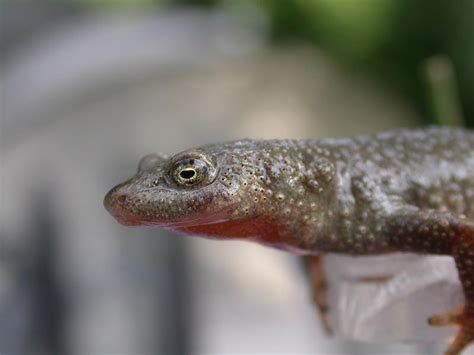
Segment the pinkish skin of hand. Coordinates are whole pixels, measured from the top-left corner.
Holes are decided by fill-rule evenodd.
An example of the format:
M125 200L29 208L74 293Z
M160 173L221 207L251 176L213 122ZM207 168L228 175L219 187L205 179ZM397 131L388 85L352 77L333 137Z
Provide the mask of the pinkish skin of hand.
M402 130L348 139L306 140L239 141L206 146L180 153L169 159L153 154L142 159L136 176L112 189L105 198L105 207L122 224L135 226L152 225L175 230L182 233L217 239L246 239L300 254L316 254L320 252L332 252L359 255L381 254L396 251L451 255L455 258L466 297L466 306L444 316L433 317L430 322L434 325L455 324L459 326L458 334L446 354L457 354L474 339L474 226L474 132L458 129L427 128L415 130Z

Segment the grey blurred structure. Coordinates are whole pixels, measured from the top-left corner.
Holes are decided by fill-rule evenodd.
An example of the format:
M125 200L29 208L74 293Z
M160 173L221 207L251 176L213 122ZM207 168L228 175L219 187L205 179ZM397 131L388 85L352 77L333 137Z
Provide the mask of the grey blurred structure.
M241 27L222 14L192 11L113 17L74 16L11 50L2 69L1 85L3 89L1 185L0 353L69 354L104 353L157 354L298 353L380 353L380 345L345 343L324 337L311 301L310 292L296 257L254 245L237 242L222 243L178 237L159 230L127 229L116 224L101 206L104 192L135 170L140 156L158 150L170 153L200 144L245 137L316 137L363 133L411 124L415 115L403 102L385 93L365 78L343 71L322 54L296 44L290 50L267 47L264 35ZM396 345L383 347L384 354L430 353L433 348Z

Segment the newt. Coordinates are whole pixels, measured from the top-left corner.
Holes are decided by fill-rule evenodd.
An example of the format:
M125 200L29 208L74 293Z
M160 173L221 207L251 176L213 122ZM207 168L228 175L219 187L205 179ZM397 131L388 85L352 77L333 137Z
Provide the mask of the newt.
M158 154L147 155L140 162L135 176L113 188L106 196L104 202L106 209L121 223L128 226L156 226L187 234L222 240L245 239L306 256L311 259L318 274L319 253L341 253L353 255L371 255L395 252L448 255L454 258L465 297L465 304L446 314L435 315L427 321L433 326L458 325L457 333L445 354L449 355L460 354L463 349L474 341L474 132L463 129L427 127L416 129L402 129L370 135L347 138L295 140L243 140L204 146L179 153L169 158ZM316 288L326 288L324 281L315 277Z

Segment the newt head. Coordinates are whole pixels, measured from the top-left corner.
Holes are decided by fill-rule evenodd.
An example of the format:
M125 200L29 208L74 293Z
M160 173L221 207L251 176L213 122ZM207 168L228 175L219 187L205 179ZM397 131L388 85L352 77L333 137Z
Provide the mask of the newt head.
M268 181L268 176L262 165L262 159L254 154L252 141L242 141L223 145L215 145L186 151L169 158L153 154L144 157L140 162L135 176L110 190L104 200L105 207L120 223L129 226L157 226L180 231L185 233L203 235L210 237L221 237L225 236L237 238L251 237L249 234L261 234L253 223L259 219L261 228L265 227L268 233L271 229L269 219L261 220L266 211L270 209L268 202L273 192L265 185ZM247 229L241 224L247 224Z

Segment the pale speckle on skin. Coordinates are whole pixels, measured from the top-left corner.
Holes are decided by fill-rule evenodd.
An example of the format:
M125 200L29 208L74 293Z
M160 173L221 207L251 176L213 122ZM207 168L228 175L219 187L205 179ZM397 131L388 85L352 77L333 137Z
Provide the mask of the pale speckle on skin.
M266 245L285 246L288 251L323 252L335 252L358 255L405 251L421 253L452 255L455 259L466 296L466 322L471 322L466 333L461 333L469 344L474 338L474 182L474 133L467 130L443 128L427 128L414 130L401 130L345 139L301 140L246 140L210 145L180 153L169 159L158 155L150 155L141 160L137 175L110 191L105 200L106 208L122 223L132 225L158 225L177 229L183 225L205 225L230 221L246 221L250 224L264 216L267 224L250 239ZM175 165L189 163L190 159L204 169L197 183L185 185L177 184ZM278 236L264 235L270 227Z

